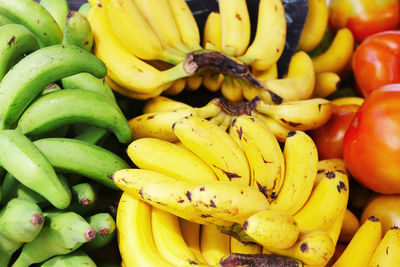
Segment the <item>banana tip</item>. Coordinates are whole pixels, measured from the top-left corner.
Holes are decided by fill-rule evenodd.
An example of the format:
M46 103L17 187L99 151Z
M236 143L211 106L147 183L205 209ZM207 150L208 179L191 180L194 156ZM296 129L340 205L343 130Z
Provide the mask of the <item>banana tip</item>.
M43 215L38 213L34 214L31 218L31 222L34 226L38 227L42 225L44 220Z
M93 240L96 236L96 231L92 228L91 228L84 232L85 238L88 242L89 241Z
M110 234L110 230L109 229L105 227L101 227L98 232L101 237L104 237Z

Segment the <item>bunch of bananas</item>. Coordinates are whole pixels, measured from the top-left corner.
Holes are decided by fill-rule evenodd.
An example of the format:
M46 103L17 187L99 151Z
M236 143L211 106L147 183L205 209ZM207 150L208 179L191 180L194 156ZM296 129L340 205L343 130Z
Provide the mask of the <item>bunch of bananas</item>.
M61 255L42 264L48 266L84 264L96 266L86 253L103 247L111 241L116 233L115 220L100 205L98 194L100 184L110 188L114 194L118 189L107 176L120 169L130 168L124 160L112 152L99 145L111 133L122 143L130 142L132 134L127 120L117 104L111 89L104 81L107 70L103 62L89 52L93 43L93 37L89 23L82 13L70 11L65 0L43 0L41 4L31 0L10 1L0 1L1 26L0 31L0 161L1 168L0 189L0 266L22 266L43 262L56 255ZM81 247L81 251L69 254ZM91 179L86 182L82 177Z
M289 266L297 266L302 263L311 266L324 266L333 254L345 214L349 193L347 176L343 161L333 160L318 161L317 147L304 130L311 128L330 116L330 102L323 99L315 99L287 102L277 105L270 105L257 98L242 105L234 105L223 98L213 100L203 107L197 108L160 96L147 102L144 108L144 114L129 121L135 141L128 146L127 154L138 168L120 170L113 174L112 179L117 186L124 191L118 208L117 219L119 246L125 266L187 266L194 263L211 265L228 263L235 260L239 263L259 261L262 255L254 255L239 259L237 254L224 258L230 253L260 254L274 254L294 259ZM271 121L287 133L280 139L265 121ZM279 141L284 142L283 152ZM284 260L278 257L276 261Z

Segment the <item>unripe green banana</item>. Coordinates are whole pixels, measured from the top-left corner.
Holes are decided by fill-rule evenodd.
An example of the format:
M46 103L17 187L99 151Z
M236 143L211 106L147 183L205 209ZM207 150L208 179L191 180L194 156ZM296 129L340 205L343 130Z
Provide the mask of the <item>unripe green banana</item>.
M70 10L67 0L40 0L40 4L49 12L57 23L60 28L62 32L64 32L65 20L67 15Z
M75 212L81 215L86 215L87 213L91 211L97 200L97 194L96 190L94 186L88 183L82 183L72 186L71 189L72 197L70 207L69 205L68 210Z
M63 125L81 123L95 126L107 129L114 133L122 144L131 141L131 131L127 120L117 104L106 98L102 95L91 91L76 89L64 89L40 97L27 108L19 119L17 128L23 133L27 135L37 135L47 132Z
M28 29L21 25L15 24L7 24L0 27L0 82L6 74L13 65L24 55L39 49L39 45L35 37Z
M39 206L32 202L15 198L13 198L6 204L0 212L0 234L9 239L16 242L30 242L35 239L41 230L43 226L44 219L43 214Z
M48 85L47 85L44 90L43 89L42 95L56 91L61 90L61 87L56 83L52 83Z
M84 15L87 16L87 15L92 7L90 3L87 2L87 3L82 4L79 9L78 12L79 12Z
M95 180L100 183L112 188L117 188L113 182L108 176L116 172L117 170L131 168L123 159L111 152L103 148L83 141L66 138L48 138L35 141L34 143L56 169L61 172L72 173L78 174Z
M65 255L61 255L51 258L39 266L44 267L62 267L79 266L92 267L96 267L96 265L94 261L85 253L81 251L75 251L75 252Z
M53 256L67 254L79 248L81 245L94 239L96 233L92 226L85 221L81 216L73 212L47 212L45 215L45 223L42 230L36 238L31 242L25 244L22 249L21 253L12 266L17 267L28 266L34 263L38 263L46 260Z
M20 242L13 241L0 234L0 267L8 267L12 256L14 252L18 250L23 244L24 243Z
M87 142L93 144L97 144L107 136L108 136L109 132L107 129L97 127L93 126L87 126L86 129L74 137L74 139L75 139Z
M93 34L89 23L85 16L78 12L70 11L67 15L65 21L65 28L63 36L63 40L62 43L67 44L75 45L84 49L88 51L91 51L93 44Z
M107 71L106 67L102 61L88 52L78 47L70 45L56 45L40 49L30 54L17 63L5 76L0 84L0 92L1 96L0 103L0 129L8 128L17 120L24 110L37 95L44 90L47 85L63 78L82 72L89 72L97 77L104 77Z
M42 6L38 3L34 1L30 0L0 0L0 14L4 16L9 19L15 23L20 24L24 26L34 34L38 41L41 47L49 46L61 43L62 39L62 32L60 28L57 23L49 12Z
M0 14L0 25L2 26L8 24L13 24L14 22L6 17L7 16L4 16Z
M84 244L81 248L83 251L90 252L94 250L100 249L108 244L112 241L116 234L116 224L112 216L108 213L99 213L94 215L87 218L88 223L96 230L96 238L89 242Z
M2 130L0 133L0 164L20 182L29 188L37 192L47 199L51 204L60 209L66 208L69 204L71 197L71 193L65 187L57 176L53 167L45 156L40 151L26 136L15 130Z

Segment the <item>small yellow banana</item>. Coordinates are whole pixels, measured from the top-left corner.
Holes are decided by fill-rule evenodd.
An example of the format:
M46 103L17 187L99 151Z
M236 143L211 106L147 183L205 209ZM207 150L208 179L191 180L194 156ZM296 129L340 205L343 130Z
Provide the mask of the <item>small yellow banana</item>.
M341 80L340 76L334 72L322 72L316 75L315 87L314 90L313 97L322 98L324 98L328 96L334 92L338 90L339 83Z
M326 230L325 231L331 238L334 244L337 245L342 226L343 226L344 219L345 215L345 211L343 211L336 219L334 223ZM332 258L329 260L332 261Z
M388 230L385 234L383 238L377 247L368 265L370 267L374 266L387 267L396 266L400 266L400 229L395 227Z
M154 88L154 90L150 93L140 93L140 89L137 89L133 90L133 88L128 89L121 86L115 82L110 78L107 75L105 78L106 83L111 87L113 91L130 98L141 100L147 100L158 96L167 88L172 84L170 83L164 84L158 87Z
M257 78L257 80L264 81L275 79L279 78L278 77L278 73L277 64L274 64L265 70L259 70L253 69L252 72L255 78Z
M235 103L239 102L243 100L242 91L242 87L234 77L227 75L225 76L224 77L224 81L221 87L221 92L223 96L231 102Z
M204 87L208 89L209 91L214 92L218 91L221 87L224 81L224 75L220 73L213 73L207 72L204 77L203 82Z
M286 139L289 133L294 130L292 127L288 127L278 122L272 118L259 113L254 111L252 111L252 115L264 123L271 131L279 142L285 142Z
M342 228L340 233L339 240L341 242L346 242L346 243L350 242L354 235L360 227L360 223L358 219L350 210L346 209Z
M180 109L187 109L192 107L182 102L177 101L163 96L158 96L156 97L151 99L147 101L146 102L143 108L143 114L155 112L174 111L176 111Z
M186 83L186 79L178 79L177 81L176 79L168 89L164 91L164 94L169 95L176 95L180 93L185 89Z
M230 236L220 232L215 225L202 225L201 228L200 244L203 257L205 259L206 263L210 265L214 265L218 263L222 257L230 253Z
M198 262L205 263L205 261L202 255L200 247L200 229L201 225L181 218L179 218L179 223L182 235L186 243L196 258Z
M256 244L248 243L244 243L240 241L233 237L231 237L230 240L230 252L232 253L251 254L260 254L261 252L261 246Z
M203 75L199 75L195 74L186 79L186 82L187 88L185 88L191 91L194 91L198 89L202 85L203 81Z
M215 12L210 12L205 23L203 37L203 47L207 49L211 49L211 47L215 47L213 48L218 51L222 51L221 44L222 33L221 32L221 18L219 13Z

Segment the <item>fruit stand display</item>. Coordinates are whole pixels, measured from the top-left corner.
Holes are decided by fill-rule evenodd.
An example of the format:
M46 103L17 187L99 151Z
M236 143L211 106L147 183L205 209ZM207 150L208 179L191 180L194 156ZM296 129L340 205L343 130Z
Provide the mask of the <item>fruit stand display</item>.
M186 1L182 0L39 0L0 0L0 267L50 266L227 266L274 266L400 267L400 83L398 55L400 41L399 22L399 2L392 0L253 0Z

